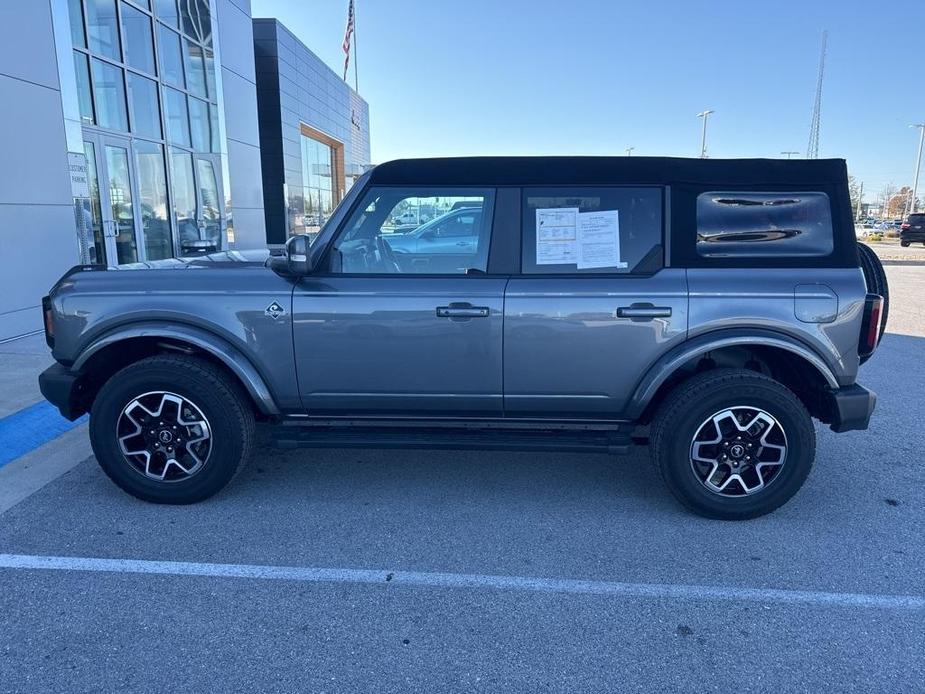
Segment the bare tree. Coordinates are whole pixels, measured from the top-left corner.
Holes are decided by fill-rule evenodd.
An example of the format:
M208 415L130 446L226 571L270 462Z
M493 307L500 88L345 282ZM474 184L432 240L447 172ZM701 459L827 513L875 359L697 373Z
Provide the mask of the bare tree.
M880 208L880 219L884 220L889 218L889 213L890 201L897 191L896 187L892 182L885 185L881 190L878 200Z

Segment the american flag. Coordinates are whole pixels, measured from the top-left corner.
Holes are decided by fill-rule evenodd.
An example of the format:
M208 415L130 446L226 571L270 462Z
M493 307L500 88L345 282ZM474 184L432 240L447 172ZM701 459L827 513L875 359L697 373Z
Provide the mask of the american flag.
M354 32L355 25L354 4L354 0L349 1L348 17L344 39L342 47L345 54L344 79L346 82L350 58L350 49L351 39Z

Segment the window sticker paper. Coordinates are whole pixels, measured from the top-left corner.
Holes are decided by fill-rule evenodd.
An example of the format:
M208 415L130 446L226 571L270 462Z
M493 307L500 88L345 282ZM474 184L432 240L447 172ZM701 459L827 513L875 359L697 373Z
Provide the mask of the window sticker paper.
M575 208L541 208L536 210L536 265L561 264L573 264L577 262L577 229L579 210Z
M619 215L618 210L606 210L577 214L577 256L576 260L578 269L603 268L607 267L626 268L628 264L620 260Z

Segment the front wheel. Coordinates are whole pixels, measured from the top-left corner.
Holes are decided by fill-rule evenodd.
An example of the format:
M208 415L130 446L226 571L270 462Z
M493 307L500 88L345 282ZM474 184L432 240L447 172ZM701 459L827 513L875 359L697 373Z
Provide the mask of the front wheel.
M120 488L137 498L154 503L189 504L209 498L229 483L249 458L254 439L255 427L253 411L247 395L233 378L209 362L185 355L159 355L140 360L119 371L103 385L93 404L90 420L90 440L97 460L104 471Z
M906 241L904 240L900 242L900 243L902 247L909 247L911 243L910 241Z
M815 434L811 417L801 402L789 389L768 377L744 369L719 369L697 375L680 384L663 402L652 423L651 450L654 463L672 494L687 508L704 517L729 520L749 519L769 513L788 501L801 487L811 468L815 452Z

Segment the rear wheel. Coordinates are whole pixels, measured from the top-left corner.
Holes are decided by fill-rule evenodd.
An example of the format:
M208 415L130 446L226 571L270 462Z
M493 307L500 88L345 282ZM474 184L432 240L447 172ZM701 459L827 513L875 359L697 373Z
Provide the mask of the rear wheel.
M769 513L788 501L801 487L811 468L815 452L815 434L811 417L799 399L786 387L766 376L742 369L719 369L695 376L679 385L663 402L652 423L651 450L654 463L672 494L687 508L704 517L731 520L749 519Z
M90 438L95 455L104 472L123 490L141 499L155 503L186 504L201 501L217 493L240 471L250 454L254 438L254 416L248 397L234 380L209 362L184 355L160 355L141 360L119 371L102 387L93 404L90 421Z

